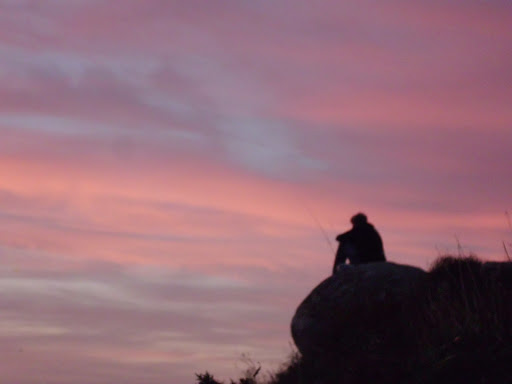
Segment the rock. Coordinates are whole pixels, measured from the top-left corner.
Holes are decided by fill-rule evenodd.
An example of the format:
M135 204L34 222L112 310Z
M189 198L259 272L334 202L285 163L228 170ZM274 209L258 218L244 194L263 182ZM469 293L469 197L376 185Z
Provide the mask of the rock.
M308 375L303 383L343 383L347 384L376 383L384 384L398 383L417 384L490 383L494 384L512 382L512 347L512 262L482 262L474 257L443 257L436 262L428 273L418 268L390 263L377 263L353 266L344 265L339 272L325 280L314 289L298 307L291 324L292 336L302 356L300 371Z
M399 333L403 311L407 311L407 305L415 295L418 286L427 272L415 267L390 263L371 263L358 265L345 265L335 274L326 279L315 288L299 306L293 318L291 326L292 336L297 347L304 357L323 355L354 353L354 349L370 351L387 339L392 328Z

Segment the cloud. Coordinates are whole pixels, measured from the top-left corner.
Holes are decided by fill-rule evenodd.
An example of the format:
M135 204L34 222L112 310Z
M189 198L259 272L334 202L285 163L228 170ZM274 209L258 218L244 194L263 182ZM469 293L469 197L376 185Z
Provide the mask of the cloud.
M33 383L35 378L51 383L110 383L121 380L152 383L193 381L193 373L208 369L225 378L236 374L235 360L244 352L263 362L274 362L286 356L290 318L296 306L315 284L330 272L333 256L328 240L349 227L348 218L362 209L381 232L389 260L425 266L444 250L456 251L456 235L467 249L491 260L502 257L502 241L510 236L503 213L510 205L509 151L511 114L510 3L498 1L481 3L439 2L324 2L313 7L308 2L193 2L127 0L119 3L99 1L2 2L0 16L0 284L2 291L0 331L3 341L1 357L9 369L1 376L9 382Z
M29 278L19 277L3 278L0 284L4 292L9 292L9 302L3 301L1 305L4 320L0 324L0 333L5 334L5 341L13 345L3 353L14 353L18 351L41 361L42 355L50 353L56 360L69 364L104 361L100 366L109 362L112 369L121 364L125 365L125 373L133 372L136 378L143 366L165 363L165 371L169 374L175 364L188 360L210 362L235 360L241 352L255 352L260 354L280 337L281 329L277 329L268 318L275 318L281 309L266 300L267 293L257 295L258 302L246 302L251 296L250 287L239 282L199 274L175 275L169 273L156 284L151 277L155 275L144 268L129 271L105 274L100 278L92 277ZM51 375L51 364L44 367L43 372ZM238 288L246 289L249 296L237 292ZM43 350L39 348L42 343L47 347ZM194 370L201 370L202 366L195 366ZM254 346L245 346L248 341ZM55 374L63 371L56 369ZM212 354L218 356L212 360Z

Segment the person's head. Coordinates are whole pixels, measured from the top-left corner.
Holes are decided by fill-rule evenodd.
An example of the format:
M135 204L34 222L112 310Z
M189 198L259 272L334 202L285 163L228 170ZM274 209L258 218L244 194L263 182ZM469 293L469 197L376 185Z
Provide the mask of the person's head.
M352 225L355 227L362 225L364 225L368 223L366 215L362 213L358 213L352 217L351 220Z

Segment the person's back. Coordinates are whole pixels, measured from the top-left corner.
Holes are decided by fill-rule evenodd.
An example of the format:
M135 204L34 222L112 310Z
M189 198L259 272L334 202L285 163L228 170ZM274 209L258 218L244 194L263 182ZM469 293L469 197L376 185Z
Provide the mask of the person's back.
M348 258L350 264L361 264L373 262L382 262L386 261L382 240L379 234L372 224L368 223L366 215L360 213L352 217L351 221L353 225L352 229L336 237L336 240L340 243L337 252L333 272L334 273L339 265L344 264Z
M385 257L384 253L382 240L379 234L374 227L374 226L368 223L363 223L362 225L356 226L352 229L352 240L356 249L358 250L359 258L359 263L363 263L385 261Z

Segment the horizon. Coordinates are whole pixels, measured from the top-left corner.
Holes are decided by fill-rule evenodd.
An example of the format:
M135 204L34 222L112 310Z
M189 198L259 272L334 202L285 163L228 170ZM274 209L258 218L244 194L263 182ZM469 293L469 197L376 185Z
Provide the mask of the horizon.
M511 242L512 140L512 3L500 0L485 2L326 1L312 6L306 2L122 1L91 0L39 2L0 0L0 133L0 304L1 382L21 384L194 383L196 374L208 371L224 381L244 370L242 354L261 364L264 371L278 367L291 351L290 321L301 300L333 270L336 235L350 229L350 216L363 211L382 236L388 261L428 268L441 254L473 253L483 260L507 260L503 245Z

